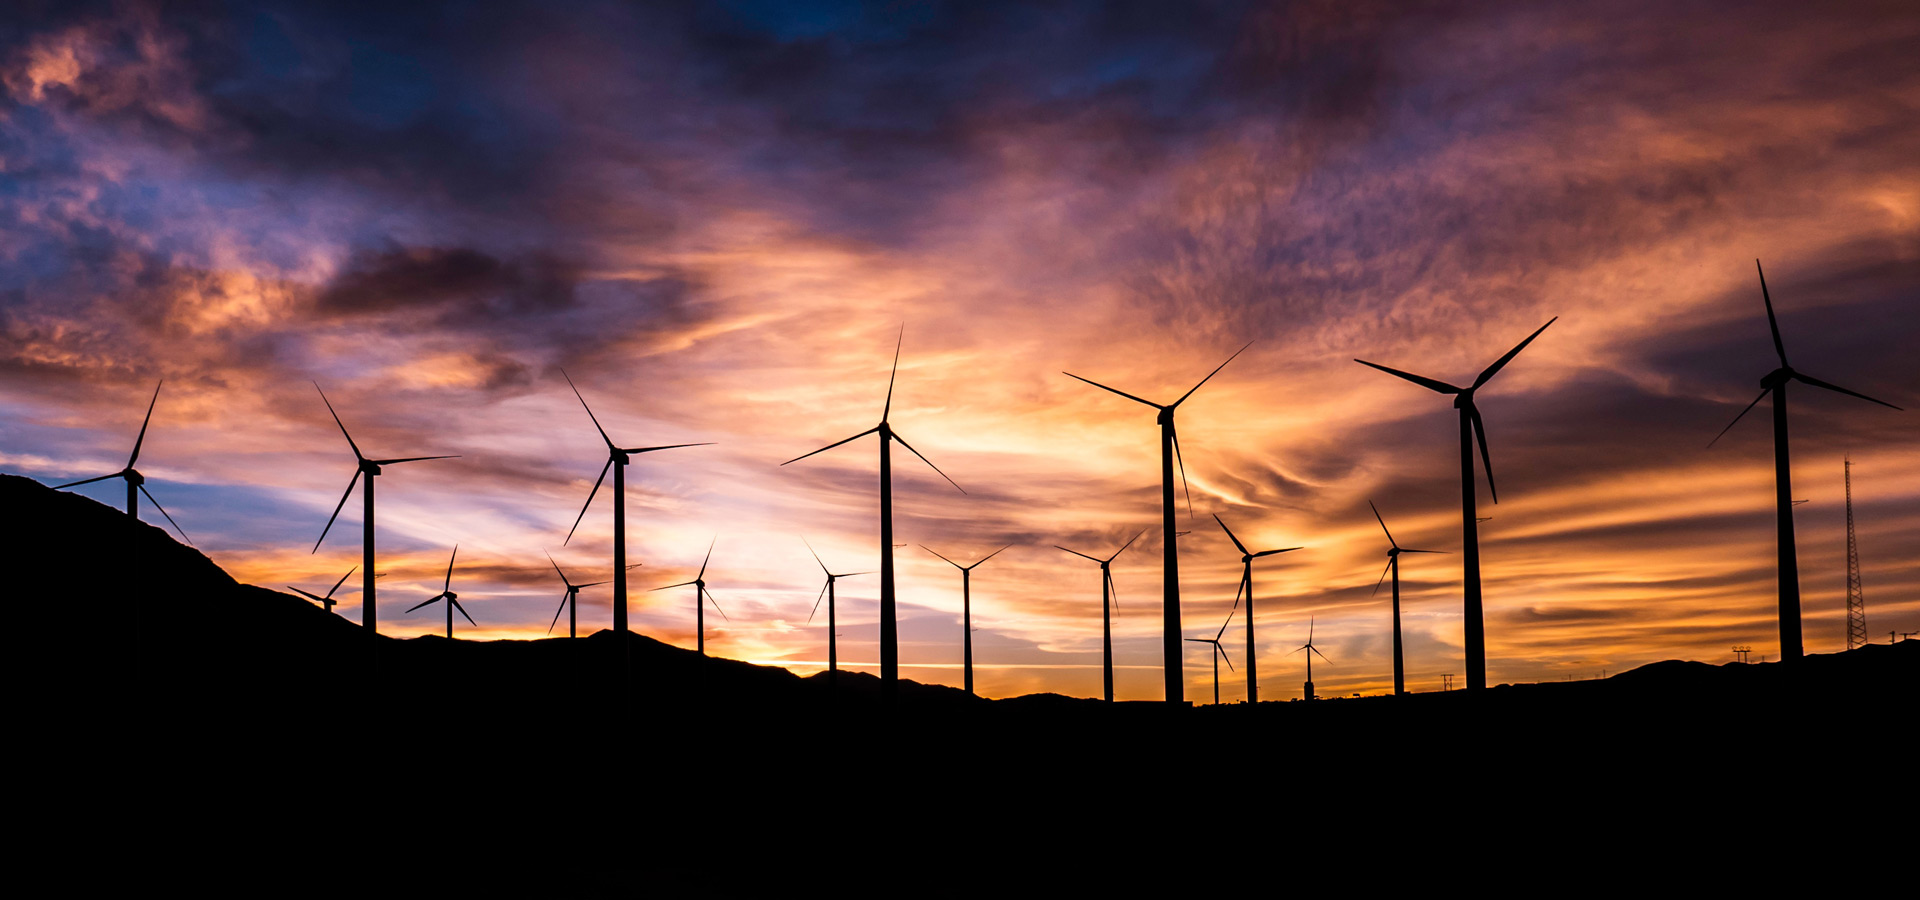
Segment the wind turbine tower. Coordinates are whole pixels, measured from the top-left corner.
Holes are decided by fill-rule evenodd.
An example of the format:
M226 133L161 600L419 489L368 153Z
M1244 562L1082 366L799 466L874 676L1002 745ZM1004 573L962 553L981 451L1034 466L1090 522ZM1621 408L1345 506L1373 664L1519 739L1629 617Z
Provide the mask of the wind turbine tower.
M1845 492L1847 537L1848 591L1848 626L1847 649L1851 650L1869 643L1864 610L1864 599L1860 571L1854 516L1851 501L1850 476L1851 463L1849 455L1844 462Z

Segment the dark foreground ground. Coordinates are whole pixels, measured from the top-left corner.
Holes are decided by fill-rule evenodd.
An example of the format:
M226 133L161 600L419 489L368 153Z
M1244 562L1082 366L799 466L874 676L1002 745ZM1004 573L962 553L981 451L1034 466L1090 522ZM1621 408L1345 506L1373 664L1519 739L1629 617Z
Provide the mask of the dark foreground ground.
M231 893L286 893L379 885L494 894L855 892L865 895L1323 890L1582 894L1912 882L1916 844L1914 723L1920 641L1806 658L1798 667L1661 662L1602 680L1376 698L1180 709L1039 695L993 702L911 682L887 705L871 676L842 672L839 682L695 654L634 634L524 642L368 639L358 627L293 596L235 583L202 555L89 500L0 475L0 507L25 529L8 568L80 577L28 579L15 616L61 622L16 634L13 820L30 836L14 849L26 869L108 889L166 885ZM89 640L67 639L74 611L97 617Z

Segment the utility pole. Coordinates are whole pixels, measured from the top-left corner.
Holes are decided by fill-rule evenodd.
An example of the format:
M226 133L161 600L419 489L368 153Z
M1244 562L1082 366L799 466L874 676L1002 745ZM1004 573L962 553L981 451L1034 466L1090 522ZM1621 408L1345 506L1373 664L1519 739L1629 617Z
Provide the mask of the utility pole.
M1745 664L1749 662L1748 656L1751 652L1751 647L1744 645L1736 645L1731 648L1736 655L1738 663Z
M1442 675L1443 679L1443 691L1451 691L1454 674L1449 673Z
M1850 456L1844 460L1847 536L1847 595L1848 629L1846 649L1851 650L1869 643L1864 610L1864 599L1861 579L1853 509L1851 502L1850 477Z

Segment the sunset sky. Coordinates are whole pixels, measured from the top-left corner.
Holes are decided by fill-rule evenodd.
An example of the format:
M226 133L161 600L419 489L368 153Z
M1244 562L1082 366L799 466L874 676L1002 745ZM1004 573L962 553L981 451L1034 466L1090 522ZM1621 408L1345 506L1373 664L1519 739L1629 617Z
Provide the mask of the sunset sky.
M1560 319L1480 393L1501 502L1480 493L1490 683L1591 677L1670 657L1726 661L1737 643L1776 659L1772 452L1766 403L1708 448L1776 365L1753 262L1762 260L1794 367L1907 410L1795 386L1790 414L1807 650L1844 648L1846 567L1842 456L1850 454L1869 631L1920 631L1920 6L1910 3L882 3L27 3L0 23L0 469L55 484L120 469L157 381L166 379L140 461L152 492L206 554L241 581L322 592L360 559L358 499L310 554L354 464L312 383L319 382L368 456L461 455L390 468L379 485L382 632L401 637L440 631L440 611L401 612L436 593L449 550L461 546L454 586L485 638L541 638L563 592L543 549L580 582L610 579L611 498L604 487L570 545L561 545L606 455L562 368L622 445L716 444L641 456L628 471L634 628L691 649L695 611L688 579L717 538L706 580L731 622L709 615L708 652L811 672L826 665L824 614L807 623L822 580L803 537L839 572L878 568L877 446L871 437L782 468L792 458L875 425L903 325L892 425L967 492L899 450L894 456L903 678L960 684L960 575L918 544L964 562L1013 543L973 575L977 682L985 695L1100 693L1099 569L1053 545L1101 556L1147 531L1115 564L1119 697L1161 697L1159 450L1153 410L1070 379L1063 370L1167 403L1251 340L1178 414L1194 510L1180 545L1186 637L1210 637L1229 613L1241 564L1215 513L1255 549L1305 547L1255 564L1264 698L1298 697L1309 618L1329 662L1314 665L1318 693L1381 692L1392 685L1384 539L1366 504L1376 502L1402 545L1450 552L1403 561L1408 687L1428 691L1462 669L1458 430L1449 399L1352 362L1357 357L1461 384L1554 315ZM841 582L842 664L877 664L877 579ZM1242 609L1228 630L1225 698L1245 696ZM1187 696L1211 699L1207 646L1187 644ZM609 625L611 593L582 593L582 629ZM358 574L342 587L340 614L358 622ZM77 490L119 506L116 480Z

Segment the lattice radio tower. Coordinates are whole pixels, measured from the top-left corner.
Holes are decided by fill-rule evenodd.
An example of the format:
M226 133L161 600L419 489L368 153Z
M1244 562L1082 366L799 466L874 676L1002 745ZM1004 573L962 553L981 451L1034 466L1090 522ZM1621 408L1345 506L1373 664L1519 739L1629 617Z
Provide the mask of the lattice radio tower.
M1849 457L1844 461L1847 530L1848 601L1848 626L1847 649L1851 650L1867 644L1868 640L1864 609L1864 600L1853 512L1851 501L1850 474L1851 463Z

